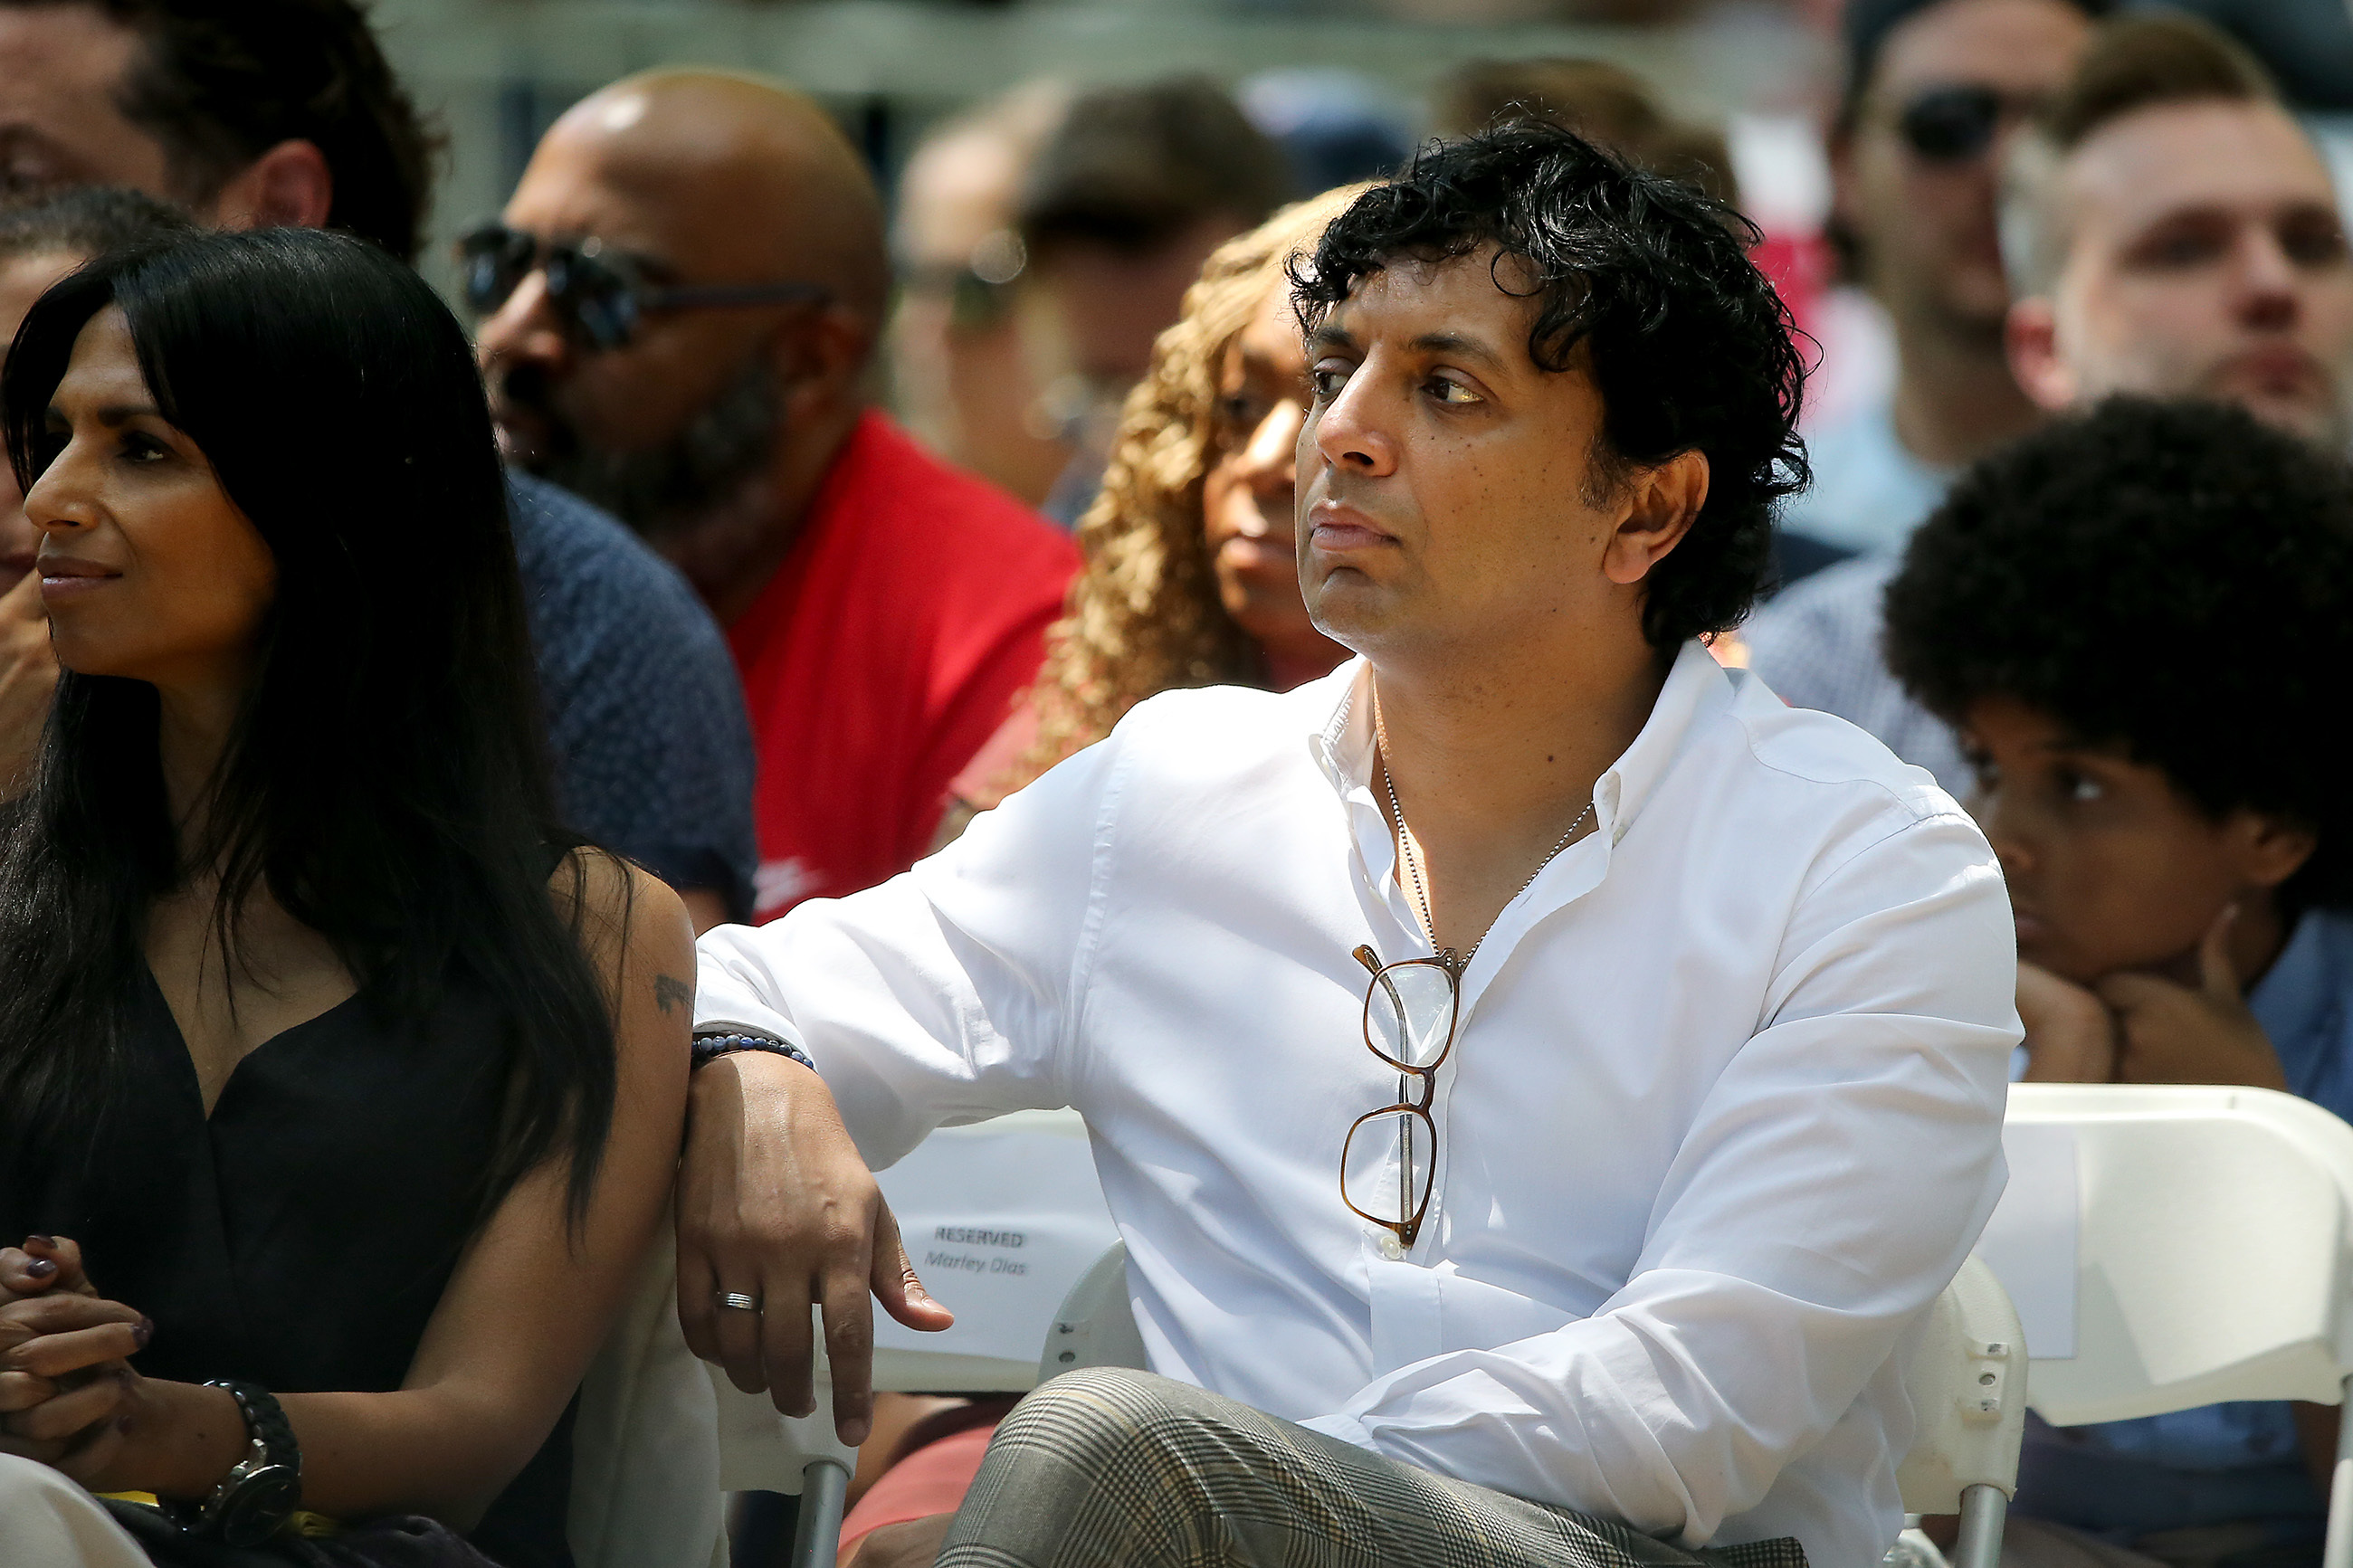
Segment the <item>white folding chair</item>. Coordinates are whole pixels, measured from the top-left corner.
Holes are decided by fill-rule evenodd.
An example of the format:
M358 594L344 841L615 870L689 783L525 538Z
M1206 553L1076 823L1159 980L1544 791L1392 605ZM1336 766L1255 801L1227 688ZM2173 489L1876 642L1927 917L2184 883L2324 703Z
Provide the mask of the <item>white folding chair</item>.
M2076 1190L2073 1356L2039 1354L2030 1317L2029 1404L2052 1426L2071 1426L2154 1415L2231 1400L2298 1400L2341 1405L2353 1373L2353 1313L2348 1313L2348 1216L2353 1216L2353 1128L2313 1104L2283 1092L2236 1087L2016 1084L2010 1092L2009 1125L2063 1129L2072 1142ZM2341 1424L2330 1495L2324 1568L2353 1568L2353 1420Z
M675 1244L666 1222L638 1286L582 1383L573 1434L574 1464L566 1531L576 1568L725 1568L718 1429L711 1384L679 1329L674 1301Z
M716 1399L720 1489L724 1491L765 1490L800 1498L790 1568L832 1568L838 1552L846 1489L856 1463L856 1450L840 1442L834 1427L829 1368L825 1359L821 1323L812 1309L815 1410L809 1416L792 1419L777 1413L768 1394L747 1394L734 1388L720 1367L706 1365L707 1382Z
M2014 1492L2025 1410L2025 1351L2014 1310L1998 1280L1984 1264L1972 1258L1931 1308L1906 1363L1905 1386L1915 1417L1915 1436L1897 1478L1905 1508L1912 1514L1960 1515L1960 1533L1947 1561L1955 1568L1992 1568L1999 1559L2008 1503ZM1145 1353L1133 1314L1124 1243L1114 1243L1074 1286L1050 1330L1038 1369L1038 1382L1088 1366L1145 1368Z
M2014 1495L2026 1405L2026 1351L2015 1310L1991 1269L1973 1257L1934 1304L1906 1363L1905 1386L1915 1417L1915 1433L1897 1475L1904 1505L1911 1515L1959 1515L1959 1538L1945 1556L1953 1568L1992 1568L1999 1562L2009 1500Z

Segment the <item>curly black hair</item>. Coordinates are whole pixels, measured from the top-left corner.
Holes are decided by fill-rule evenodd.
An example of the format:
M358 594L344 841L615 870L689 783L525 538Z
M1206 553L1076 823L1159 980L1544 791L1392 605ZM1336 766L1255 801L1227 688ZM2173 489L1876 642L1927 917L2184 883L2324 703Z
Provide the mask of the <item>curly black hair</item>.
M289 139L307 139L320 149L332 174L332 196L326 226L366 237L404 260L413 261L421 245L439 142L395 76L357 0L88 0L112 22L140 35L145 46L117 90L119 108L162 145L175 198L200 206L269 148ZM0 0L9 9L38 9L65 0Z
M2320 848L2280 892L2287 906L2353 903L2353 859L2346 852L2353 731L2340 721L2344 671L2353 666L2353 475L2343 462L2231 406L2117 398L2041 429L1968 470L1916 534L1885 596L1887 662L1917 701L1957 722L1978 700L1999 695L2028 704L2084 738L2163 771L2182 794L2216 818L2240 807L2278 816L2317 834Z
M1787 307L1746 255L1758 232L1735 212L1686 184L1638 169L1574 133L1542 122L1522 121L1424 149L1395 180L1368 191L1326 228L1314 252L1291 267L1302 320L1311 328L1364 280L1398 260L1440 261L1493 247L1496 260L1524 263L1540 306L1527 347L1537 366L1559 374L1584 361L1605 408L1596 467L1604 475L1697 450L1709 460L1709 495L1685 539L1650 571L1643 605L1644 636L1660 651L1737 625L1754 604L1767 563L1775 507L1810 479L1804 448L1795 431L1805 374Z

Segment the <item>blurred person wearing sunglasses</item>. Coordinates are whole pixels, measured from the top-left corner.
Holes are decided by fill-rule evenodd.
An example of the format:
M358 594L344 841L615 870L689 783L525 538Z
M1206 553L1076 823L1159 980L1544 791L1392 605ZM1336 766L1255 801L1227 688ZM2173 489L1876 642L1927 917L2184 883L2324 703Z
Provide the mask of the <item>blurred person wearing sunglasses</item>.
M902 878L702 941L698 1026L799 1041L815 1067L764 1054L743 1110L694 1133L724 1142L737 1190L686 1186L681 1209L770 1239L681 1280L681 1316L738 1380L807 1412L810 1305L822 1305L839 1429L867 1430L871 1293L913 1327L940 1322L868 1173L944 1122L1067 1105L1086 1118L1153 1372L1079 1372L1042 1385L999 1426L964 1507L892 1563L1469 1565L1877 1563L1903 1524L1894 1472L1911 1424L1893 1352L1964 1259L2000 1189L2002 1085L2016 1031L2010 915L1989 847L1954 802L1852 727L1788 707L1705 647L1757 595L1777 501L1803 482L1799 363L1784 309L1723 205L1550 125L1523 123L1435 147L1347 206L1294 265L1312 395L1296 443L1296 574L1313 625L1359 657L1284 694L1230 685L1155 695Z
M2101 25L2070 79L2031 121L2008 160L2001 232L2017 300L2008 314L2008 349L2018 382L2042 409L2056 412L2118 394L2234 402L2269 424L2340 455L2353 437L2353 268L2329 169L2260 64L2228 37L2192 17L2162 14L2123 16ZM1746 633L1753 666L1788 700L1847 717L1959 793L1970 773L1950 725L1905 694L1882 658L1883 597L1895 558L1844 563L1799 585L1758 616Z
M252 0L237 5L168 0L0 0L0 192L17 201L99 184L129 187L182 206L200 223L224 227L325 226L355 233L406 261L415 259L428 207L435 145L353 0ZM750 912L754 866L751 741L723 638L681 577L616 521L551 485L509 471L513 525L563 810L574 827L660 875L685 897L699 928ZM431 549L432 519L417 519L418 549Z
M682 571L729 634L761 758L754 800L761 858L754 917L770 919L806 898L839 896L885 879L923 855L946 807L948 784L1001 723L1035 671L1077 558L1069 541L1009 496L928 454L867 399L889 280L881 202L863 163L828 115L803 95L748 74L677 70L634 76L595 93L562 116L540 142L500 221L467 237L460 247L493 409L511 460L610 506Z
M2104 0L1850 0L1843 16L1849 80L1830 144L1833 180L1832 227L1854 277L1887 313L1896 355L1891 394L1810 435L1815 485L1788 507L1782 522L1788 532L1864 555L1893 555L1941 495L1950 472L2031 426L2036 411L2010 377L2000 334L2009 299L1997 239L1996 191L2000 154L2031 108L2063 82Z
M918 144L901 174L892 240L901 289L887 338L894 403L912 431L934 449L1031 505L1042 503L1072 455L1061 426L1041 397L1028 356L1014 303L1028 254L1016 228L1018 191L1031 162L1067 105L1069 92L1053 82L1039 82L1017 89L942 126Z

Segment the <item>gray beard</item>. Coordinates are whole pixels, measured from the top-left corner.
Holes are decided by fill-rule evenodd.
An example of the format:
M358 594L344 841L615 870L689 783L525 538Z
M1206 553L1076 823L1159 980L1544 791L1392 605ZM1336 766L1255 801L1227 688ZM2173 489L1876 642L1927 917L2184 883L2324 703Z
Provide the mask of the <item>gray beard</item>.
M707 516L734 500L768 468L782 426L782 402L773 370L764 357L756 357L671 441L649 451L613 453L586 448L568 430L555 451L538 466L538 475L615 514L656 546L691 531Z

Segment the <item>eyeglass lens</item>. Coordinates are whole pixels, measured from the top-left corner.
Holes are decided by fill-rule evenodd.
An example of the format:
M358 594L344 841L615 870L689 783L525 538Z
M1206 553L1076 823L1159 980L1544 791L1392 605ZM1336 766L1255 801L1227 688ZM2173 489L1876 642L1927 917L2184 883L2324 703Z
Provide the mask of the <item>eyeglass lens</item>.
M1455 984L1448 973L1436 963L1404 963L1385 967L1369 989L1366 1009L1366 1043L1387 1060L1404 1068L1430 1068L1443 1057L1452 1030L1455 1006Z
M533 235L495 226L475 231L460 242L464 291L470 307L485 316L499 310L534 268L544 266L548 300L557 314L599 349L610 349L627 342L638 316L638 301L630 279L579 246L552 245L543 248Z
M1361 1119L1351 1130L1344 1148L1342 1179L1344 1198L1353 1209L1377 1224L1410 1228L1427 1205L1434 1165L1434 1131L1426 1113L1401 1105Z
M1953 163L1978 157L1991 145L2002 114L2003 101L2000 93L1987 87L1960 85L1934 89L1922 93L1905 107L1897 120L1898 132L1915 153L1929 161Z

